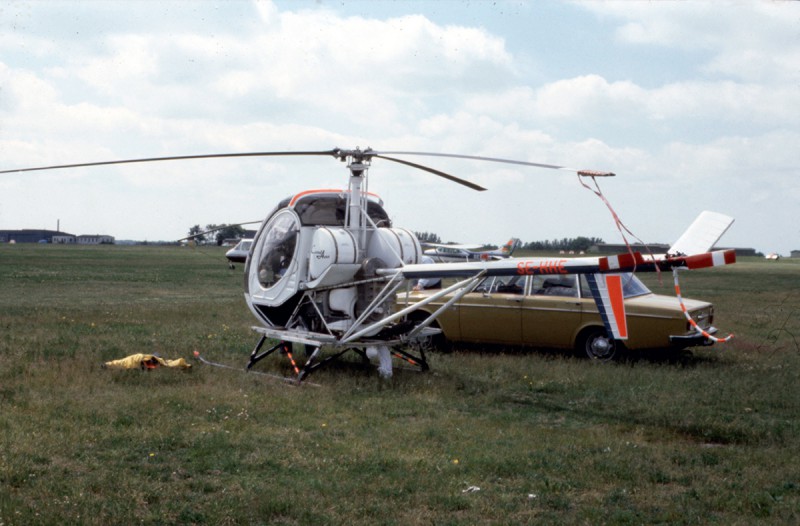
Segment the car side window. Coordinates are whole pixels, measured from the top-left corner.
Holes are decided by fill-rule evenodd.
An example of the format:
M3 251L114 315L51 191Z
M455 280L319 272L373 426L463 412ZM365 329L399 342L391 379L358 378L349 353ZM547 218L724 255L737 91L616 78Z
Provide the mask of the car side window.
M569 297L578 297L578 291L577 287L576 276L568 274L564 275L545 275L539 274L533 276L533 280L531 290L532 295L558 296Z
M593 297L587 278L585 274L580 274L580 296L584 298L591 298Z
M476 288L476 292L489 293L517 294L521 296L524 292L525 280L525 276L498 276L485 278Z

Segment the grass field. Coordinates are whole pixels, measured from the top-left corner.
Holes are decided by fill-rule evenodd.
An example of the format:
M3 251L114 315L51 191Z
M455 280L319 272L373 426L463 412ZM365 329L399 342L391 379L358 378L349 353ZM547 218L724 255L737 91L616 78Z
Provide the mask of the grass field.
M0 526L48 524L799 524L800 512L800 260L745 259L734 266L682 274L683 294L716 303L716 325L737 335L731 343L668 360L647 356L602 366L554 352L484 352L474 349L432 355L428 374L401 370L387 383L354 362L323 369L310 378L319 386L292 387L262 376L196 364L190 372L161 369L149 372L102 370L100 363L140 352L190 360L196 350L211 360L243 367L256 338L250 327L255 321L243 302L241 268L231 272L218 248L0 245ZM645 278L656 292L671 294L671 275ZM257 365L260 370L285 373L287 364L272 356Z

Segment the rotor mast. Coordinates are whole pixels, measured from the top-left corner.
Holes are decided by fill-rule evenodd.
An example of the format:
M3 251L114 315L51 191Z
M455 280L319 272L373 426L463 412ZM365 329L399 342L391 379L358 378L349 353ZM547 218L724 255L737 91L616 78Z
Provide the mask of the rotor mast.
M364 259L367 240L367 227L366 206L367 194L364 185L366 180L371 158L369 154L357 148L355 150L347 152L346 159L350 173L347 200L347 214L346 221L347 227L356 237L358 244L358 260Z

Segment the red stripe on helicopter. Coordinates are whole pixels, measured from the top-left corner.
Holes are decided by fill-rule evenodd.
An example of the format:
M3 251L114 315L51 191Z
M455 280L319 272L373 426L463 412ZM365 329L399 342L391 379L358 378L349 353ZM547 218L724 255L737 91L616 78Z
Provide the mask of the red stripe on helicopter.
M735 263L736 259L735 250L731 249L730 250L718 251L690 256L685 258L686 266L690 269L704 268L708 267L719 266Z
M615 256L601 257L598 263L600 271L619 270L627 268L632 268L639 264L644 262L644 260L640 253L636 252L632 254L622 254Z

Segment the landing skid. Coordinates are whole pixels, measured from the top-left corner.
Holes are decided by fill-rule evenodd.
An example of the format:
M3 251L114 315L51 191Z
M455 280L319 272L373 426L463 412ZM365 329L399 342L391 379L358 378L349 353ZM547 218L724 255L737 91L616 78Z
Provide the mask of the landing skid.
M353 352L368 360L366 349L373 346L385 346L389 348L392 355L415 367L420 371L428 371L429 367L424 351L420 345L418 355L413 354L402 348L408 346L408 341L399 339L389 340L361 340L356 343L343 343L334 336L318 333L294 330L290 331L257 327L252 328L261 335L251 354L245 369L249 371L258 362L276 352L285 354L291 363L294 373L293 380L299 384L315 371L338 359L349 352ZM293 351L294 342L306 346L305 357L299 357ZM320 357L322 345L334 349L335 353ZM425 329L419 337L424 338L440 331L437 329ZM264 347L269 340L278 342L264 351Z

